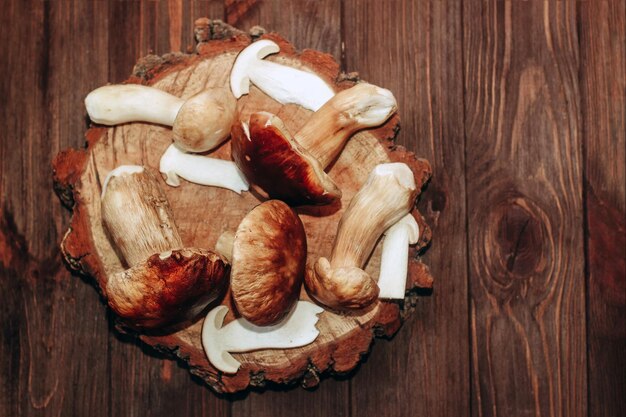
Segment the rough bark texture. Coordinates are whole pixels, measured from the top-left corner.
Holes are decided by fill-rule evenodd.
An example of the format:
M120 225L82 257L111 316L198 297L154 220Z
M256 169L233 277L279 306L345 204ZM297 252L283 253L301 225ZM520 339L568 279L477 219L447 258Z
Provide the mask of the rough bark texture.
M327 311L322 314L318 326L321 334L313 344L299 349L265 351L235 355L243 364L236 375L222 375L208 363L200 343L201 320L167 335L139 335L141 340L161 351L173 353L186 362L191 371L218 392L236 392L251 386L265 386L268 381L287 384L301 381L303 386L317 385L321 373L345 373L353 369L369 349L373 335L392 337L414 304L414 295L399 303L377 303L365 311L341 315ZM137 122L110 128L92 127L86 134L87 148L83 150L65 150L55 160L55 188L62 202L73 210L71 225L62 243L62 250L69 267L96 279L98 288L105 288L108 275L122 270L123 266L103 229L100 213L100 194L102 182L110 170L121 164L140 164L157 168L160 156L171 141L171 131L163 127ZM342 203L329 206L297 209L308 236L308 261L330 254L337 223L348 203L376 164L391 161L407 162L414 172L419 189L430 179L431 170L428 161L418 159L401 147L393 146L393 139L398 130L399 117L395 116L381 128L360 133L352 138L329 172L343 191ZM152 85L182 97L188 97L206 87L227 86L230 67L237 53L263 31L257 29L248 35L218 21L199 19L196 23L197 54L169 54L162 57L149 56L139 61L127 82ZM183 241L187 245L212 249L223 231L234 230L246 213L260 201L253 193L236 194L226 190L184 183L178 188L165 188ZM286 41L276 34L262 34L281 45L281 53L270 59L284 64L312 69L339 91L354 85L354 79L341 74L338 65L330 55L310 50L299 53ZM277 114L294 133L308 120L310 112L296 106L278 104L255 88L251 88L251 93L240 100L238 106L244 119L253 111L264 110ZM417 252L428 244L431 234L421 215L414 210L422 232L419 244L411 250L408 287L428 287L433 284L428 268L417 259ZM379 243L365 269L377 277L381 248ZM230 145L226 143L213 153L214 157L230 159ZM234 317L228 296L221 302L231 308L226 322ZM303 290L301 298L308 298Z

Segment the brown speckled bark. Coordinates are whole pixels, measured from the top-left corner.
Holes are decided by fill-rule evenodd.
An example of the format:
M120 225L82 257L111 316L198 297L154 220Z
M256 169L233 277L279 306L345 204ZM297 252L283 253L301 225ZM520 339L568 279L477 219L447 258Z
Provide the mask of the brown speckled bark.
M190 370L218 392L236 392L251 386L263 386L268 381L283 383L301 382L303 386L317 385L320 373L346 373L357 365L362 355L368 351L374 335L389 336L395 334L414 301L414 294L410 293L404 302L377 303L363 311L347 314L323 313L318 324L320 335L314 343L303 348L287 350L272 350L235 355L243 364L236 375L222 375L207 362L200 341L201 320L167 335L139 335L142 341L162 351L174 353L188 364ZM100 213L100 187L107 173L120 164L140 164L158 168L159 157L171 142L171 129L139 122L109 128L93 127L86 134L87 148L83 150L65 150L55 160L55 188L63 203L73 210L72 222L62 244L62 251L70 267L94 278L99 289L106 287L107 276L120 271L123 267L103 229ZM360 133L351 139L340 157L327 172L343 190L342 203L330 206L298 208L307 233L309 261L330 253L337 223L345 207L376 164L391 161L407 162L415 174L419 189L430 177L430 164L393 145L393 139L398 131L399 118L395 116L381 128ZM197 55L176 54L142 59L127 82L153 85L185 98L206 87L227 86L229 70L237 52L251 42L251 36L218 22L199 19L195 32L198 40ZM212 250L223 231L234 230L247 212L260 202L252 193L236 194L226 190L199 186L185 182L178 188L170 188L163 184L184 244ZM340 74L339 67L330 55L308 50L297 53L289 43L275 33L261 35L276 41L281 47L281 53L269 59L282 63L313 70L339 90L353 85L356 76ZM261 109L277 114L291 131L297 131L308 119L310 112L293 105L280 105L252 87L251 93L239 100L238 107L244 116ZM408 286L432 286L432 280L427 267L419 262L416 253L428 244L431 234L421 215L415 211L421 230L420 243L411 251ZM379 243L365 269L377 277L381 248ZM226 143L211 154L216 158L230 159L230 144ZM233 319L228 295L222 300L231 310L225 321ZM300 298L308 298L303 290Z

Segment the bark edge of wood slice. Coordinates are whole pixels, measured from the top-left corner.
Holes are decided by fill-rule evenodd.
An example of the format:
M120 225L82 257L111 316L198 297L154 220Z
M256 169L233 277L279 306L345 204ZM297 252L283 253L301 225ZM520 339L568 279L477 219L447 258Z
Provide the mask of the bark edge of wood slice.
M361 359L370 349L374 336L389 337L396 333L416 304L416 288L432 288L433 281L427 266L420 261L418 254L430 241L431 232L420 213L415 208L413 213L420 225L420 241L410 252L409 275L405 300L395 302L377 302L366 310L348 314L322 313L317 326L321 334L313 344L297 349L261 351L234 355L243 365L235 375L222 374L210 365L203 351L200 336L202 316L167 333L135 334L141 341L160 351L174 355L186 363L191 373L198 376L217 392L234 393L250 387L265 387L267 383L292 384L300 382L303 387L316 387L322 374L344 374L354 369ZM158 169L159 156L171 142L171 132L168 128L144 123L130 123L113 127L92 126L86 133L86 147L80 150L68 149L59 153L53 162L55 190L63 204L72 211L71 223L61 243L61 250L69 268L75 272L93 278L105 300L107 275L123 267L103 228L100 216L100 197L102 181L110 170L120 164L142 164ZM175 53L142 58L135 67L132 76L125 82L152 85L184 98L208 86L227 85L231 65L238 51L259 37L272 39L280 45L282 52L268 59L288 65L307 68L317 73L338 91L352 86L359 79L355 73L343 74L331 55L311 50L298 51L279 35L255 27L247 34L220 21L203 18L196 21L195 34L198 45L194 54ZM376 164L389 161L406 162L414 172L420 190L431 176L430 164L392 142L399 130L399 119L397 115L380 128L362 132L354 136L328 172L343 190L342 205L332 207L310 207L297 210L304 223L308 240L308 263L330 252L338 220L347 204ZM239 195L227 190L199 186L183 181L180 187L174 188L161 184L170 202L181 236L186 244L213 249L220 234L227 230L234 230L246 213L260 201L250 193ZM312 113L294 105L279 105L255 88L237 104L243 113L261 109L277 114L291 131L300 127ZM377 277L381 246L379 242L365 269ZM210 155L230 160L230 146L228 142ZM224 324L233 319L233 309L228 294L222 302L231 309ZM118 331L131 332L117 322ZM303 288L300 299L309 299Z

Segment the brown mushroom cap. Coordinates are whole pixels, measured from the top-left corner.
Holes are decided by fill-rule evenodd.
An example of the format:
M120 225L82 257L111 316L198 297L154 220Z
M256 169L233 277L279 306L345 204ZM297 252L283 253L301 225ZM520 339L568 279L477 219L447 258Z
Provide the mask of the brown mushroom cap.
M179 110L173 125L173 136L177 146L186 151L193 152L204 152L214 148L227 139L231 126L235 120L236 110L236 101L230 90L223 88L216 88L209 90L203 91L188 99Z
M135 266L111 276L108 281L106 290L110 308L131 326L140 329L150 329L171 325L197 316L207 305L220 297L227 287L229 266L220 256L212 252L194 248L186 248L155 254Z
M231 131L233 159L250 183L255 184L265 191L272 198L282 200L291 205L317 205L328 204L341 197L341 191L326 173L320 163L295 141L278 116L265 112L257 112L250 116L249 124L235 123Z
M249 321L260 326L275 324L286 315L298 299L304 276L307 248L306 237L303 225L296 213L282 201L270 200L255 207L241 222L235 235L231 279L231 290L234 302L240 314Z

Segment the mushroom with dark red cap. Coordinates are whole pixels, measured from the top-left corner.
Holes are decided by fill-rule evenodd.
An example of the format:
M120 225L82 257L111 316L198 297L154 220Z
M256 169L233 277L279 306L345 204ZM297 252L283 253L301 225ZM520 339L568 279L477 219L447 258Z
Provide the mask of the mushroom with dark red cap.
M231 273L231 293L238 312L248 321L259 326L267 326L277 323L289 312L298 299L304 277L307 249L306 237L303 225L297 214L283 202L278 200L269 200L253 208L240 223L234 236L228 232L219 239L216 250L226 257L231 257L232 268Z
M113 274L108 277L105 292L110 308L130 326L140 329L151 329L168 326L197 316L207 305L222 295L227 287L229 266L218 254L198 248L185 248L176 227L168 202L153 173L141 166L121 166L110 172L104 183L101 204L103 222L118 252L130 268Z
M348 139L359 130L381 125L394 113L397 107L395 99L390 91L364 82L335 95L313 114L306 124L292 137L278 117L264 112L251 114L249 122L235 123L231 131L233 159L250 183L258 186L272 198L280 199L292 205L314 205L327 204L341 197L341 191L324 170L340 153Z

